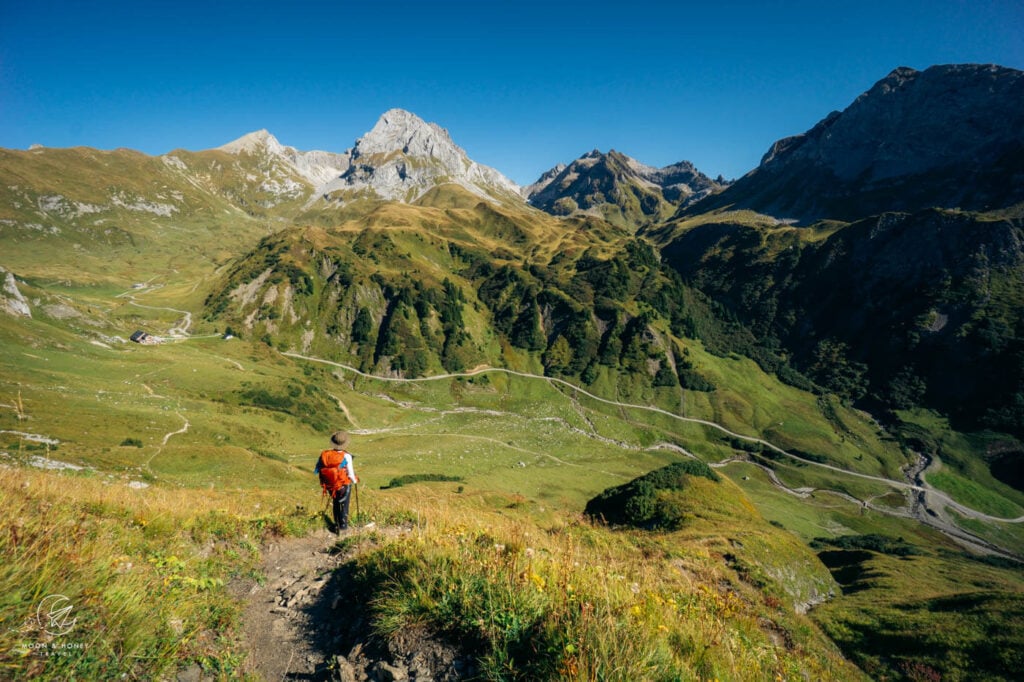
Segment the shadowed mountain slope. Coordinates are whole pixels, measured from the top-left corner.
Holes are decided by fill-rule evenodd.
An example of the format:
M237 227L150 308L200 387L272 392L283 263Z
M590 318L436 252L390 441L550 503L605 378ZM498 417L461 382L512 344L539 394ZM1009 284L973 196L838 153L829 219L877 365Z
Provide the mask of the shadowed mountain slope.
M824 218L853 220L891 210L910 211L931 207L991 210L1024 201L1024 72L997 65L936 65L922 72L903 67L894 70L841 112L832 112L808 132L774 142L759 166L719 194L682 210L687 216L725 207L751 209L783 219L807 223Z

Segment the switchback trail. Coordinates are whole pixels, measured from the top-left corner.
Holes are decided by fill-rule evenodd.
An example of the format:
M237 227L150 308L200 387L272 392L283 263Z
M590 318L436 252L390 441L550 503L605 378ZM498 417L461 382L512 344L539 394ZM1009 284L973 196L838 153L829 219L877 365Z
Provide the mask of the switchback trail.
M942 492L918 483L909 483L848 470L836 466L807 459L794 455L763 439L736 433L715 422L691 417L682 416L657 407L625 403L600 397L559 378L542 376L501 368L483 368L461 373L451 373L410 379L393 377L382 377L366 373L345 364L285 351L286 356L332 365L370 379L399 383L416 383L474 376L491 372L503 373L564 386L595 401L623 408L641 410L660 414L682 422L700 424L717 430L732 437L764 446L779 454L807 465L814 466L845 475L882 483L898 489L926 493L940 499L942 503L971 518L1004 523L1024 523L1024 515L1014 518L1005 518L988 515L961 504Z
M880 483L917 497L922 505L921 513L912 514L919 522L934 528L960 542L967 542L980 548L1001 553L1001 549L953 524L931 509L929 503L947 507L968 518L999 523L1024 523L1024 515L1014 518L1003 518L983 513L956 501L947 494L928 485L922 475L912 477L910 483L848 470L840 467L807 459L790 453L766 440L734 432L718 423L702 419L682 416L657 407L625 403L600 397L562 379L536 375L509 369L479 366L467 372L449 373L417 378L383 377L367 373L345 364L292 352L283 352L284 356L335 366L368 379L394 383L418 383L476 376L487 373L501 373L536 380L542 380L556 386L561 386L595 401L625 409L641 410L662 415L681 422L703 425L734 438L758 444L794 461L844 475ZM906 514L872 505L875 511L901 516ZM864 501L857 500L858 505L867 506Z
M167 333L170 338L177 340L192 338L212 338L218 335L211 335L207 337L192 337L189 330L192 325L192 312L166 307L141 304L136 301L135 294L148 293L164 287L164 285L149 286L149 282L156 277L147 281L143 287L119 294L114 298L127 298L129 305L150 310L162 310L181 314L183 317L169 328Z

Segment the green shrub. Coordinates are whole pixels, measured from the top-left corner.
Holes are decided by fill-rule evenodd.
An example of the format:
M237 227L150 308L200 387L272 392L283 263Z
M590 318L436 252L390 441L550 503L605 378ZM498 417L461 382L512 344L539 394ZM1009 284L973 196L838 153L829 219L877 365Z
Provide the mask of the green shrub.
M421 482L435 481L446 482L460 482L464 481L464 477L441 474L435 474L426 473L422 474L412 474L404 475L392 478L388 485L383 487L384 489L391 488L397 488L406 485Z
M684 460L656 470L623 485L607 489L588 502L584 513L592 517L602 519L607 523L627 525L654 530L676 530L686 522L684 512L673 494L685 490L687 477L700 476L716 482L721 479L703 462L696 460Z
M704 392L711 392L717 389L715 385L704 377L696 372L688 369L680 371L679 376L679 382L682 387L688 390Z
M840 549L861 549L894 556L911 556L921 554L920 550L915 546L905 542L903 538L892 538L877 534L867 534L863 535L846 535L833 538L815 538L810 544L813 549L823 549L829 547Z

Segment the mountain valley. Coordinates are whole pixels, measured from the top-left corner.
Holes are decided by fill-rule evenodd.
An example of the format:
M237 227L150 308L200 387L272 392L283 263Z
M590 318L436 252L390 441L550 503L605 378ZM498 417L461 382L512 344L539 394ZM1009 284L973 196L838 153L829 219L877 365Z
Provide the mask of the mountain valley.
M401 664L411 677L509 679L1012 679L1024 660L1024 120L1024 77L1012 68L960 65L895 71L806 133L776 142L758 167L738 180L710 179L686 160L657 170L616 151L587 153L525 188L471 159L444 128L393 108L345 152L297 151L262 129L215 149L150 156L127 149L0 149L0 496L12 511L0 525L0 545L12 560L0 574L5 616L0 669L15 679L266 677L241 610L263 588L275 597L267 624L333 617L342 580L367 595L349 625L309 644L287 670L314 679L342 679L357 666L372 680ZM361 484L353 535L327 538L313 463L335 428L351 433ZM282 583L264 587L265 560L298 536L332 554L304 577L306 605ZM67 595L77 606L78 630L58 637L39 624L36 605L48 594ZM415 656L429 648L446 661L430 668ZM154 337L152 346L129 341L136 330Z

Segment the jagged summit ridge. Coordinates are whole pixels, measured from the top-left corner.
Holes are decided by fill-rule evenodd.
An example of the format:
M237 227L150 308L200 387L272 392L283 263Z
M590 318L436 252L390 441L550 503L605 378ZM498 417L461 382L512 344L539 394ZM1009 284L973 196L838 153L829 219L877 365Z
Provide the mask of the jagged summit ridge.
M487 200L503 200L519 196L521 188L495 169L474 162L452 139L448 131L434 123L429 123L410 112L396 108L385 112L371 129L342 154L320 151L304 152L282 144L265 129L249 133L216 149L231 154L261 154L282 160L291 171L306 179L314 187L310 202L322 199L342 201L369 194L385 200L412 202L440 183L454 183Z
M531 204L546 211L559 215L577 212L596 213L614 221L637 224L659 219L679 207L688 205L706 196L720 187L721 183L712 180L696 169L692 163L684 161L662 168L649 166L615 150L604 153L595 148L566 166L560 164L543 174L536 182L525 189L525 195Z
M951 65L932 67L922 72L905 66L895 69L856 99L842 112L833 112L806 133L776 143L765 159L765 164L790 156L809 159L828 167L844 182L867 173L872 180L921 173L942 165L962 162L964 153L973 156L992 139L1008 140L1021 137L1021 115L992 115L1010 104L1019 103L1024 86L1021 72L988 65Z
M368 156L380 153L385 154L397 151L413 156L441 158L452 155L465 155L464 151L455 144L447 130L434 123L428 123L414 114L402 109L395 108L383 113L372 129L356 142L353 151L353 157Z

